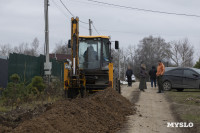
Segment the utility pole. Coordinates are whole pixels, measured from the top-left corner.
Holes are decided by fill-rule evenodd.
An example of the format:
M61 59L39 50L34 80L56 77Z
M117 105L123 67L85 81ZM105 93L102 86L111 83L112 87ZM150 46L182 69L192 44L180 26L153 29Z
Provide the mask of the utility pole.
M125 65L125 61L126 57L124 55L124 81L126 78L126 74Z
M118 48L118 55L119 53L118 60L118 80L120 80L120 50Z
M51 72L52 64L49 60L49 29L48 16L48 12L49 0L44 0L44 9L45 25L45 42L46 58L46 62L44 64L44 71L45 75L48 79L48 84L50 81Z
M89 35L92 36L92 31L91 24L92 26L92 22L89 18Z

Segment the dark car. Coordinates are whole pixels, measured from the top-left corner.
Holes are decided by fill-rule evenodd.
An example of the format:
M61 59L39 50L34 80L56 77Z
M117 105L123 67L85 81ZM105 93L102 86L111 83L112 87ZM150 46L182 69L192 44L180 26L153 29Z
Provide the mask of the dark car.
M180 91L183 91L185 89L200 89L200 69L192 68L188 68L170 67L166 67L166 70L164 75L163 76L163 86L164 90L178 89L176 90Z

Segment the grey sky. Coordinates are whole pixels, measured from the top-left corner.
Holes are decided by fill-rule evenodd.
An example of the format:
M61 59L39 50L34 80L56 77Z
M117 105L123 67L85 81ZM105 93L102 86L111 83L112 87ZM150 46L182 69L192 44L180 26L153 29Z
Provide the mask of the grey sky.
M167 41L179 40L187 37L193 46L195 47L196 53L195 60L200 55L198 51L200 51L200 18L180 16L145 12L125 9L115 8L103 5L103 6L91 4L85 0L63 0L63 1L73 14L80 17L79 18L83 21L87 22L89 18L93 21L95 26L101 34L111 36L112 40L119 40L121 47L126 47L129 45L137 45L142 38L151 35L156 36L160 36ZM31 42L35 36L40 40L40 44L44 44L44 9L43 0L0 0L0 44L8 43L12 46L15 46L22 42ZM97 0L100 1L135 7L170 12L200 15L199 0L135 0ZM52 51L55 47L55 43L61 40L66 41L70 38L70 14L64 9L59 0L54 0L57 6L50 0L49 14L50 30L50 50ZM80 31L80 35L88 35L88 30L81 27L88 28L89 25L81 24ZM93 35L97 34L93 29Z

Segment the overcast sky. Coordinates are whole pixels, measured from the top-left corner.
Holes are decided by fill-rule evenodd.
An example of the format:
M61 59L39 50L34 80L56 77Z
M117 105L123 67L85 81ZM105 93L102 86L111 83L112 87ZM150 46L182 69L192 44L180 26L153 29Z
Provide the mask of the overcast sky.
M194 46L196 51L195 60L200 56L200 35L200 18L153 13L133 10L118 8L102 5L97 5L86 0L62 0L74 15L79 17L82 21L88 22L89 17L93 21L96 28L102 35L110 35L112 40L119 40L120 44L120 47L126 47L129 45L137 45L141 39L150 35L163 37L168 42L170 41L183 39L187 37L192 45ZM36 37L39 39L41 46L44 42L44 0L0 0L0 45L3 44L8 43L12 46L16 46L23 42L31 42ZM154 10L158 10L167 12L171 12L200 15L200 0L128 0L97 0L99 1L134 7ZM50 50L51 52L55 47L55 43L61 41L59 40L66 41L70 38L70 19L71 17L69 13L64 9L59 0L50 0L49 14ZM81 24L80 31L80 35L88 35L88 25L84 24ZM93 29L93 35L97 34Z

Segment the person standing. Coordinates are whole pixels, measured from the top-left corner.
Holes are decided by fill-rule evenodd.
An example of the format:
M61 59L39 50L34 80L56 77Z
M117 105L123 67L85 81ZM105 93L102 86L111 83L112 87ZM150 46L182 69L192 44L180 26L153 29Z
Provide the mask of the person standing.
M144 93L144 89L147 89L146 80L147 75L146 68L145 64L141 64L140 73L140 82L139 87L140 91L143 91Z
M156 89L156 75L157 71L155 66L152 66L152 68L149 72L150 79L151 83L151 87L153 88L153 84Z
M128 66L128 68L126 72L127 79L128 83L128 86L132 86L132 76L133 72L130 66Z
M163 86L162 82L163 84L162 80L162 76L163 76L165 71L165 67L163 63L159 60L158 63L156 77L157 75L158 85L158 92L156 93L163 93L164 91Z

